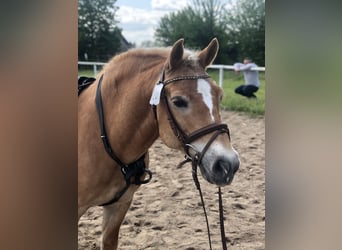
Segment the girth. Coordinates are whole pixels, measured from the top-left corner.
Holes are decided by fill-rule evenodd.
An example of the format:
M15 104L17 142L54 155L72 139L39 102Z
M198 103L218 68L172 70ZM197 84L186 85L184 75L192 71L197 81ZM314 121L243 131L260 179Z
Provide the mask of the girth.
M141 156L140 158L133 162L128 164L123 163L116 155L113 150L110 144L109 139L107 135L104 121L104 117L102 100L101 93L101 87L103 78L103 74L102 74L99 81L97 88L96 94L96 98L95 100L98 113L101 132L101 138L105 149L108 154L120 167L122 173L126 182L126 186L120 191L109 201L99 206L104 206L112 204L120 199L127 190L131 184L139 185L148 183L151 179L152 175L151 171L147 169L145 163L145 159L146 153ZM148 175L147 179L141 180L141 178L146 174Z

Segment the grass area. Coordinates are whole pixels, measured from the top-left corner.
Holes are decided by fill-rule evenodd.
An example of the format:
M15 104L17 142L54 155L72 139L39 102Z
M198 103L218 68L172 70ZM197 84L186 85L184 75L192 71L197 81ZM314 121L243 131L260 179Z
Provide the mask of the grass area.
M234 92L235 88L245 83L244 82L243 74L236 75L233 71L224 71L224 77L223 86L224 94L223 99L221 103L221 107L226 110L244 112L252 116L252 117L264 115L265 111L265 76L264 72L259 72L260 88L255 94L257 97L257 99L249 99L240 95L239 95ZM208 70L208 72L213 79L219 84L219 70Z
M93 70L79 70L78 72L78 76L81 76L94 77L94 73Z
M78 65L78 76L81 76L94 77L94 75L93 66L83 65ZM97 73L99 73L100 72L102 68L101 66L97 66Z
M237 111L246 113L253 117L259 116L263 116L265 112L265 74L259 71L260 87L256 94L257 99L249 99L245 97L235 94L234 89L240 85L244 84L243 74L236 75L233 71L224 71L224 79L223 86L224 94L221 106L224 110ZM84 67L80 68L78 72L79 76L84 76L93 77L93 72L92 67L88 69ZM213 79L219 84L219 70L208 70L208 72ZM100 68L97 70L100 71Z

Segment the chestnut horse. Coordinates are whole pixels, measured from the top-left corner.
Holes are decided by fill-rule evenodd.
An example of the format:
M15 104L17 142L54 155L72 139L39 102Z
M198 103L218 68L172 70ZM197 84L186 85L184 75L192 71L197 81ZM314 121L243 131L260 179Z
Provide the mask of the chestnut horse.
M222 97L222 91L206 73L206 67L212 63L218 53L219 44L215 37L206 48L198 52L184 50L183 39L178 40L172 48L148 49L134 49L114 57L99 74L100 78L83 91L78 100L78 212L79 218L92 206L103 205L102 249L117 249L119 229L132 201L134 193L142 183L146 183L147 174L151 174L148 170L148 149L159 136L168 147L184 151L189 159L196 158L202 175L208 182L221 186L230 184L239 166L239 156L232 146L227 125L220 124L219 103ZM136 167L140 165L139 170L127 176L126 172Z

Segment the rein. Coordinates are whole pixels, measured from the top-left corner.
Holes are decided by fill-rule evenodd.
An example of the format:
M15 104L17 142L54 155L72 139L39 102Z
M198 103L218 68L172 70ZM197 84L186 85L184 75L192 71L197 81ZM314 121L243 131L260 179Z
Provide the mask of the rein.
M157 112L157 108L160 98L164 102L166 109L168 120L174 134L181 143L186 154L185 156L185 160L178 165L180 167L188 162L192 162L192 174L195 185L199 192L202 205L205 217L207 229L210 250L212 250L210 231L209 223L200 184L197 174L197 168L201 162L203 157L210 146L220 134L226 133L230 140L230 133L227 125L223 124L213 123L199 129L187 135L180 127L171 110L164 90L166 85L182 80L193 80L209 78L209 74L178 77L166 80L165 79L165 68L161 74L161 78L154 88L161 92L158 92L156 100L154 95L155 89L153 92L150 102L152 106L155 118L158 125ZM218 186L219 205L220 223L222 247L223 250L227 250L226 239L224 227L223 209L221 188ZM215 132L209 140L201 152L197 151L191 143L203 136ZM192 157L189 151L191 149L195 151L195 155Z

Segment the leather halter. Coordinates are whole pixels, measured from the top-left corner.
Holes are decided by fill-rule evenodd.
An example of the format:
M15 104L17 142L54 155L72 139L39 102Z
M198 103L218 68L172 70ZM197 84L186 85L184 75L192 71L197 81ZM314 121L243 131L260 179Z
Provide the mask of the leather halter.
M208 219L203 197L203 196L197 174L197 167L201 162L205 154L211 145L220 134L226 133L230 141L230 133L227 125L222 123L213 123L187 134L182 130L172 112L164 89L168 84L183 80L193 80L210 78L208 74L200 75L183 76L165 80L165 69L164 67L158 84L162 84L161 94L160 97L163 101L165 105L169 123L175 135L181 143L185 153L185 160L180 163L179 167L191 161L192 165L192 174L197 190L198 188L206 222L210 250L212 250L210 231ZM221 188L218 186L219 206L220 228L221 235L222 249L227 250L226 238L225 234ZM191 143L200 138L214 132L215 132L208 141L200 153ZM157 109L157 105L152 105L153 111L157 123L158 125ZM192 157L189 151L190 149L194 149L195 153Z

